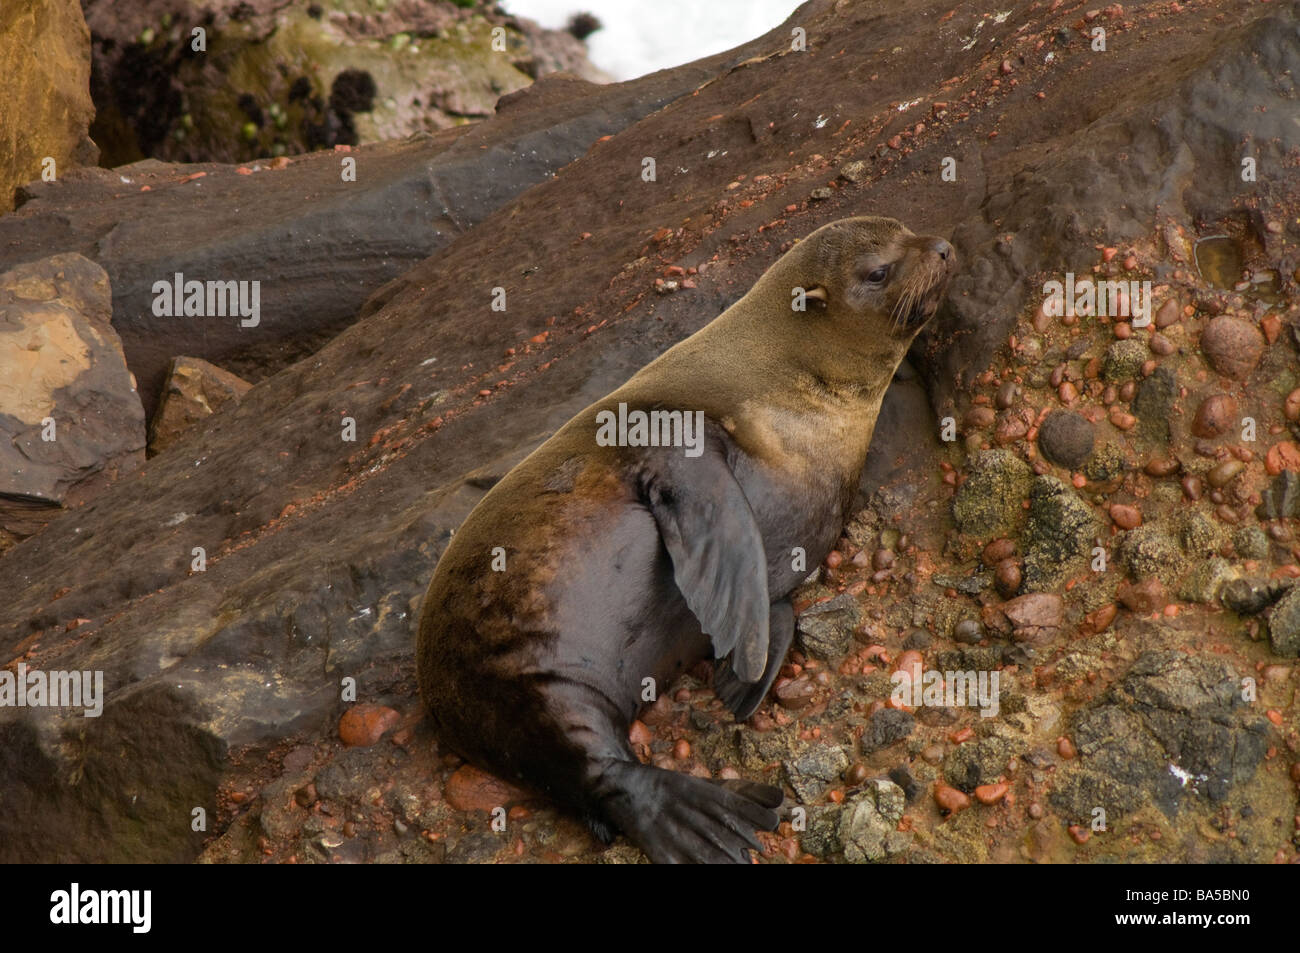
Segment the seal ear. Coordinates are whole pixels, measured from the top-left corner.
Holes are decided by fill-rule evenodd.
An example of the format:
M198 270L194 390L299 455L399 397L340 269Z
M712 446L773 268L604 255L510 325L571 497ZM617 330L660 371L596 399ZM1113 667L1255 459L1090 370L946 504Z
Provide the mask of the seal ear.
M664 448L650 462L643 476L643 493L673 564L675 582L711 642L716 659L730 655L732 671L744 682L753 683L761 679L768 661L769 605L765 548L749 504L715 441L710 440L701 456L688 458L678 449Z

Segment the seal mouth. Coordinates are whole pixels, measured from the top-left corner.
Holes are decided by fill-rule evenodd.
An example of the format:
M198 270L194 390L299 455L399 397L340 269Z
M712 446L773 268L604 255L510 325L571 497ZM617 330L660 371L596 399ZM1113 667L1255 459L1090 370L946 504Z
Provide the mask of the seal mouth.
M920 260L908 273L895 301L891 314L891 331L896 334L912 334L936 315L944 296L948 282L955 269L956 254L951 245L942 238L921 239L923 249Z

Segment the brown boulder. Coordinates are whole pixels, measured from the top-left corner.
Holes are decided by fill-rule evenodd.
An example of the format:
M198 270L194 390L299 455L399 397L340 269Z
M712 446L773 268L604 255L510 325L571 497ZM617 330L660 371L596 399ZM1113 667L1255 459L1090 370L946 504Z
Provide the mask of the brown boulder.
M119 475L133 470L144 462L144 413L119 340L110 323L111 293L104 269L78 254L63 254L22 265L0 275L0 549L32 533L63 506L77 505Z
M226 404L238 401L253 386L249 382L202 359L182 356L173 359L160 400L158 409L150 423L149 436L149 454L155 455L178 441L200 421L215 413Z

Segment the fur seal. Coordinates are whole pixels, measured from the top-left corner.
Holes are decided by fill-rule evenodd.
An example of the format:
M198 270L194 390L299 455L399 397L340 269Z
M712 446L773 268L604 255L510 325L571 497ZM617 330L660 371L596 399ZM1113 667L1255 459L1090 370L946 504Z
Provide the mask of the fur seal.
M654 678L660 692L682 671L703 659L714 658L714 690L740 721L751 716L771 687L793 638L795 616L788 596L808 573L791 555L802 547L808 567L819 565L839 537L853 501L883 395L915 335L939 306L957 257L946 239L916 235L895 219L858 216L821 227L777 260L744 297L698 332L666 351L614 392L583 410L496 484L476 506L443 552L425 596L418 629L417 666L421 696L442 741L472 762L553 798L579 814L605 843L621 830L655 862L745 862L758 830L775 829L781 790L749 781L715 782L641 764L628 741L629 725L641 706L643 679Z

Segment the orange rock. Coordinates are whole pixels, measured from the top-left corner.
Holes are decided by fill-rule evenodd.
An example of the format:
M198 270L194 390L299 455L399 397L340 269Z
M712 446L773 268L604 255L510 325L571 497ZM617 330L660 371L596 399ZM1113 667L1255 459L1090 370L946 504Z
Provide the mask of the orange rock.
M400 714L392 708L375 704L362 703L353 706L341 717L338 730L340 738L347 747L366 747L374 744L380 740L386 732L397 726L401 720Z
M970 800L968 796L959 790L941 782L935 782L933 793L936 804L944 811L950 814L955 814L970 806Z
M1268 474L1274 476L1280 474L1283 470L1300 471L1300 445L1293 441L1285 441L1275 445L1268 451L1265 461L1265 467Z
M1004 782L999 783L977 786L974 793L977 800L986 805L992 805L1001 801L1006 795L1009 788L1008 784Z
M444 796L448 804L457 810L470 811L476 810L488 812L497 807L507 805L525 798L526 794L518 788L467 763L455 771L448 780L444 789Z

